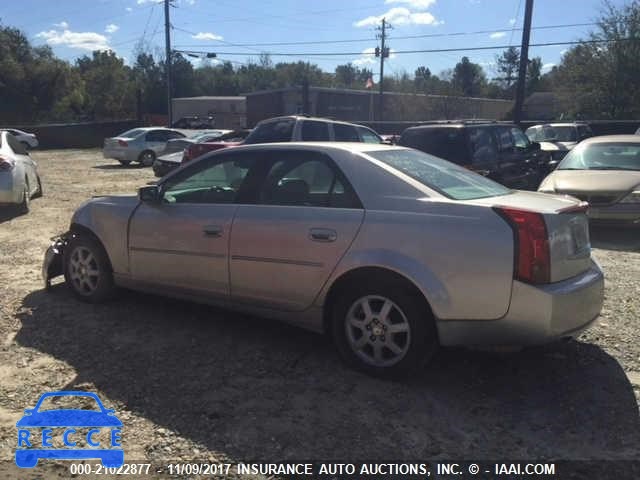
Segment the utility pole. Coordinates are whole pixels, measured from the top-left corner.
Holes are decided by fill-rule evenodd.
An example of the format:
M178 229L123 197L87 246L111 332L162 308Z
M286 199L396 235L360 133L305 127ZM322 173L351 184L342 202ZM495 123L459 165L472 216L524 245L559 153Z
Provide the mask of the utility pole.
M378 37L381 41L381 46L375 48L375 56L380 58L380 68L379 91L379 109L378 120L382 122L383 116L384 101L383 96L383 86L384 64L384 59L389 56L389 48L385 46L386 36L386 28L392 28L392 26L386 23L386 19L382 18L382 26L377 28L381 32Z
M518 125L520 123L522 116L522 110L525 93L525 85L528 62L528 51L530 36L532 14L533 4L533 0L526 0L524 21L521 47L519 63L519 71L516 91L516 95L514 109L514 122Z
M170 27L171 29L169 13L170 0L164 0L165 26L165 45L166 48L165 57L166 81L167 85L167 102L168 122L168 126L171 127L172 121L172 59L171 50Z

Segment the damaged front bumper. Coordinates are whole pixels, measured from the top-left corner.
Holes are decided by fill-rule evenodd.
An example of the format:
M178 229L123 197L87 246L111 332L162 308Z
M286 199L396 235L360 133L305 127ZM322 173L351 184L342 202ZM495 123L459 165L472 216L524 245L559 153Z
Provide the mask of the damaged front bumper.
M68 233L52 238L52 243L48 248L45 254L42 269L42 277L45 285L45 289L49 290L51 286L51 279L64 274L63 263L63 254L68 238Z

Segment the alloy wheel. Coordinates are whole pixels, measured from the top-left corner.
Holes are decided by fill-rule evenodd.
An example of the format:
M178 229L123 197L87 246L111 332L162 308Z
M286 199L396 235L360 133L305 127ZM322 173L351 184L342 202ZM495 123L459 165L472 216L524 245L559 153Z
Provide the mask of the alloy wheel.
M69 271L70 277L77 292L83 295L90 295L97 289L100 276L100 273L97 260L91 250L83 246L78 246L73 251L70 257L69 264Z
M377 367L389 367L399 362L408 352L411 340L411 328L406 316L398 306L391 300L382 296L374 295L369 295L357 299L348 310L345 321L346 334L349 346L362 361L369 365Z

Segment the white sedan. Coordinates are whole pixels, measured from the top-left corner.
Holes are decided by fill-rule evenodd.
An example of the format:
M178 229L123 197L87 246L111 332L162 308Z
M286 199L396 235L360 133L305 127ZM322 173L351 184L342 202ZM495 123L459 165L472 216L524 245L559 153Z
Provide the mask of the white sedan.
M37 173L37 164L22 144L8 131L0 131L0 204L18 205L21 212L26 213L29 209L30 199L42 195L42 188L40 179Z
M37 138L35 134L29 133L16 129L6 129L6 131L12 134L25 148L30 149L38 147L39 143Z

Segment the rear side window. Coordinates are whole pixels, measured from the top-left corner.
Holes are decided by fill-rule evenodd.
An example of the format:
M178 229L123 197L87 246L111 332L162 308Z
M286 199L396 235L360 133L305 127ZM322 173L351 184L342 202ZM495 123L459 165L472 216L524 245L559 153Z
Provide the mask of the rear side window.
M302 141L330 141L329 130L329 124L325 122L311 121L305 121L302 123L301 136Z
M577 128L578 132L578 136L579 140L585 139L590 137L593 136L593 133L589 126L583 125L579 125Z
M360 138L356 129L356 128L350 125L336 123L332 125L334 130L335 141L340 142L360 142Z
M306 152L288 153L282 154L281 159L273 163L260 191L259 202L263 204L276 205L325 207L344 208L359 208L359 202L349 187L346 186L340 174L323 155Z
M247 144L255 144L277 142L290 142L292 138L295 120L291 119L281 119L283 120L272 121L260 124L248 135L244 143Z
M149 132L144 139L148 142L166 142L170 137L170 132L162 130L157 130Z
M480 164L495 161L498 153L494 138L488 128L469 128L468 131L469 138L472 154L472 164Z
M12 151L17 154L22 155L28 155L28 153L24 146L13 136L13 135L9 134L5 137L7 138L7 142Z
M465 165L469 163L469 155L463 129L461 128L421 128L423 129L408 130L403 133L398 143L400 145L417 149L460 165Z

